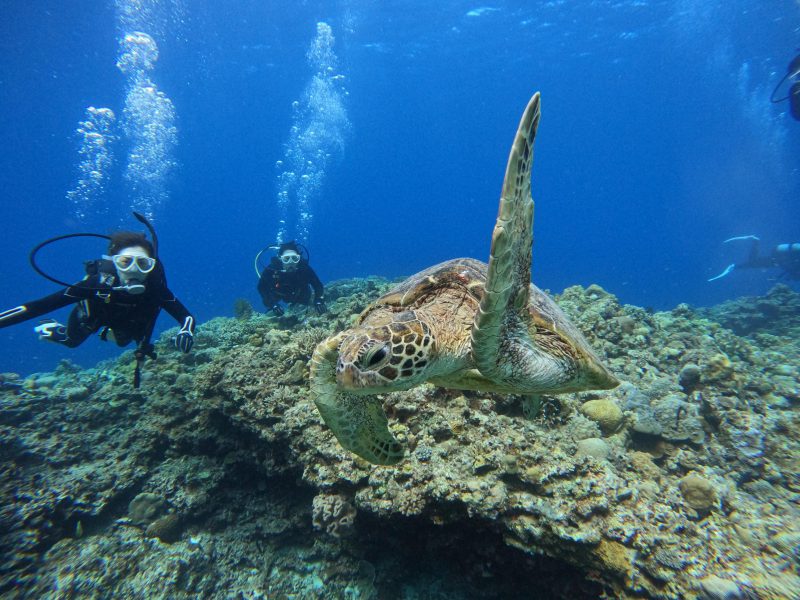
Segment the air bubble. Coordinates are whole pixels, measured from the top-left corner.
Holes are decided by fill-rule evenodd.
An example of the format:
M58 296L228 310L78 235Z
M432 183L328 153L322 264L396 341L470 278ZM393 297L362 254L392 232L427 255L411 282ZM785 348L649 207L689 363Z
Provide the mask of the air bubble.
M108 183L114 160L112 149L112 143L115 139L113 131L115 116L112 110L107 108L97 108L89 106L86 111L84 121L80 122L76 131L79 142L79 151L78 178L75 188L67 192L66 197L71 202L75 216L80 219L85 219L90 212L97 210Z
M155 209L168 199L167 185L169 177L176 167L175 150L178 142L175 109L172 102L150 78L148 72L152 70L158 57L158 50L155 40L145 32L137 31L123 35L117 67L128 77L122 126L130 145L124 176L130 190L132 206L138 211L152 217Z
M303 243L307 242L313 219L312 201L319 196L323 185L327 168L331 160L343 156L346 136L351 126L343 100L347 93L344 87L344 76L337 73L337 58L333 49L335 41L331 27L323 21L317 24L317 33L306 54L308 62L314 73L306 86L302 98L292 103L293 121L284 150L284 158L275 165L284 169L277 177L277 203L281 217L277 237L278 243L288 239L288 223L293 224L295 231L294 238Z

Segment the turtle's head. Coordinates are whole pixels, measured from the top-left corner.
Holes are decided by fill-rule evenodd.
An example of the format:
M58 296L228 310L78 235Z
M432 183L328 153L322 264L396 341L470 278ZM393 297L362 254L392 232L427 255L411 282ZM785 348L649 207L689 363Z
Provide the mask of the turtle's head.
M408 389L427 379L427 371L434 345L429 329L425 324L415 319L412 312L412 320L395 320L385 325L374 327L361 327L352 330L342 341L339 348L336 370L336 383L342 389L359 393L375 393ZM401 313L399 317L408 313Z

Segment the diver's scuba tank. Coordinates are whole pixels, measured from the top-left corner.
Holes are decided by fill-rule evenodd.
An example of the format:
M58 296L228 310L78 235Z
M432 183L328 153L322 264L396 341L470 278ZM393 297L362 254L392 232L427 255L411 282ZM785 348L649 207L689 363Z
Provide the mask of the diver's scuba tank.
M795 255L800 256L800 243L785 243L779 244L776 248L776 252L779 254L791 254Z

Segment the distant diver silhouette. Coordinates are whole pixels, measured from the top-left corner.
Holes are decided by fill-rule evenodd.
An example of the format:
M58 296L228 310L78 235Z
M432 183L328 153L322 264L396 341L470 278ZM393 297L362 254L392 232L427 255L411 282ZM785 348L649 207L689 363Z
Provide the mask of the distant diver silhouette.
M281 301L291 304L300 304L311 305L313 292L313 305L318 314L323 314L327 310L324 299L324 287L319 278L309 263L309 253L305 246L292 240L276 246L269 246L263 249L256 255L255 262L256 273L259 277L257 289L267 310L278 316L284 315L284 310L280 305ZM259 258L266 249L277 249L277 254L271 258L269 265L260 271Z
M800 121L800 53L788 64L787 72L776 86L771 95L769 100L773 103L779 103L788 100L790 107L790 113L794 119ZM776 94L787 79L791 81L788 94L781 98L775 98Z
M717 280L729 275L732 271L751 268L778 268L782 270L781 277L800 281L800 243L784 243L776 245L769 254L765 255L760 254L760 238L754 235L745 235L728 238L723 243L748 240L752 242L747 260L741 263L731 263L719 274L709 279L709 282Z

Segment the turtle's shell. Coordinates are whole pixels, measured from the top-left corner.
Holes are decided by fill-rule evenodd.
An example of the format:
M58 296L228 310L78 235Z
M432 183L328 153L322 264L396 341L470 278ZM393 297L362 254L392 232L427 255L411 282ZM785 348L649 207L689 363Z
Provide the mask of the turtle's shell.
M376 308L385 306L400 308L410 308L434 301L444 293L463 291L479 303L484 295L484 286L486 279L487 265L480 261L469 258L460 258L443 262L428 268L409 277L376 301L362 313L360 321L370 312Z
M452 303L455 299L463 309L465 304L474 309L469 312L470 321L462 323L466 329L472 326L472 318L485 293L488 264L469 258L459 258L440 263L411 276L374 302L361 313L357 323L382 324L375 313L387 307L393 313L426 306L429 317L453 320L459 312L464 317L463 310L453 310ZM529 333L550 345L554 335L569 355L570 346L575 346L585 353L593 353L583 336L551 298L534 284L530 284L530 291L528 307L531 318L532 329ZM440 348L449 341L446 336L438 340ZM465 295L471 299L465 302Z

